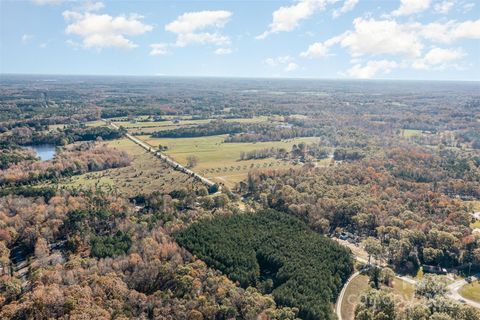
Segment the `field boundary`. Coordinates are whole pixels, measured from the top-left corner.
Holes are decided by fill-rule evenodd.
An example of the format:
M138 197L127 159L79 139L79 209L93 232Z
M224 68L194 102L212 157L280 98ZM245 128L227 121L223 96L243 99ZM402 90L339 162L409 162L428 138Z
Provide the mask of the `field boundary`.
M130 140L162 160L172 167L175 170L182 172L191 176L195 179L199 181L208 187L212 187L216 184L212 181L185 167L164 154L157 150L152 146L145 142L135 137L128 133L124 135ZM104 119L102 119L105 123L115 129L120 129L117 125Z

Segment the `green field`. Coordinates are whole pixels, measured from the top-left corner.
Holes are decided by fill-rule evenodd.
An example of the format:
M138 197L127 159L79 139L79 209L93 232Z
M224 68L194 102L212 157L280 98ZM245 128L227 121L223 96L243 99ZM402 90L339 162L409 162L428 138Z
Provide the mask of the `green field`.
M395 278L393 281L393 286L391 289L393 294L395 294L400 300L408 303L413 301L415 298L415 286L399 278Z
M402 135L406 138L408 138L416 136L421 136L422 134L422 130L408 129L403 129L402 131Z
M213 136L193 138L154 138L150 136L139 136L140 139L155 147L160 145L169 147L165 153L173 159L183 165L187 165L187 157L194 154L199 159L198 164L193 170L213 180L231 187L240 181L244 180L251 169L258 168L283 168L292 166L291 162L270 158L254 160L246 160L240 161L240 153L258 149L271 148L284 148L290 152L293 145L302 142L309 143L318 142L318 138L313 137L292 139L284 141L261 142L255 143L224 143L225 135Z
M462 287L459 291L460 295L467 299L475 301L480 303L480 283L479 281L475 281Z
M117 126L122 126L128 130L128 132L133 134L140 133L152 133L156 131L168 130L179 129L177 128L192 126L208 123L216 119L197 119L193 120L190 116L162 116L167 121L142 121L148 118L145 116L141 116L129 121L124 117L111 119ZM247 118L241 118L223 119L227 122L252 123L260 123L274 120L280 123L284 119L279 117L272 119L266 116L257 116L259 117ZM99 120L100 121L93 121L85 123L88 126L95 126L104 125L105 123ZM181 121L174 123L172 119L177 119Z

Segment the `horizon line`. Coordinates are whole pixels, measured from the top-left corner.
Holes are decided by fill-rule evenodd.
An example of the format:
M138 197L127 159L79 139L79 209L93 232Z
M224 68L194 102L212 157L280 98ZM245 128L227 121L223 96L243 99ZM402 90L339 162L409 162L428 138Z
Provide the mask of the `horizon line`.
M345 78L297 77L262 76L233 76L211 75L179 75L155 74L151 75L127 74L74 74L52 73L51 74L45 73L6 73L0 72L0 77L7 76L40 76L85 77L134 77L139 78L143 77L148 78L209 78L216 79L250 79L287 80L317 80L340 81L357 81L361 82L364 81L368 82L375 81L394 81L417 82L480 82L480 79L476 80L470 79L418 79L374 78Z

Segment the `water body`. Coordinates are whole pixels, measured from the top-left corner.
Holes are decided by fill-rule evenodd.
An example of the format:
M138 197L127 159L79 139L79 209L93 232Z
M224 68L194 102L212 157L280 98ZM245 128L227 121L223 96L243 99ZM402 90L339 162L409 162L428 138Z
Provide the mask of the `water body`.
M34 145L30 146L25 146L32 149L36 152L36 154L42 161L51 160L55 156L56 150L56 146L54 145Z

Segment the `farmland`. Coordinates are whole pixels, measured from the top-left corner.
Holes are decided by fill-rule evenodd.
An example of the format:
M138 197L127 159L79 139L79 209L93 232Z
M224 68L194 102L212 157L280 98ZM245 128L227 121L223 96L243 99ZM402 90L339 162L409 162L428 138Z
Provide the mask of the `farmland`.
M148 120L144 115L130 120L125 118L117 118L111 119L116 125L126 128L130 134L134 134L141 140L156 148L162 146L167 148L164 153L182 165L186 166L188 156L195 155L198 159L198 164L193 169L200 174L216 182L232 188L239 182L245 179L249 171L253 169L273 169L297 166L293 162L271 158L244 160L240 161L240 153L269 148L283 148L289 152L293 145L301 143L311 143L318 142L318 138L312 137L304 137L278 141L247 143L224 143L225 135L207 136L191 138L155 138L149 135L156 131L182 128L204 124L208 124L213 119L194 119L190 117L180 116L176 117L170 116L163 117L163 121ZM239 118L225 119L226 122L247 123L254 123L271 122L281 124L284 117L273 117L260 116L251 118ZM100 126L106 124L101 121L86 122L86 126ZM325 166L331 162L328 158L317 163ZM145 135L137 135L141 133Z
M252 143L223 143L225 135L194 138L153 138L149 136L139 136L140 139L155 147L161 145L169 148L164 152L173 159L183 165L187 165L187 156L194 155L198 157L198 165L193 169L200 174L219 183L223 183L229 187L233 187L237 183L245 179L249 170L256 168L284 168L294 166L289 162L271 158L252 160L244 160L240 161L240 153L258 149L271 148L283 148L290 150L294 144L318 142L318 138L298 138L285 141L262 142Z
M142 116L131 119L131 120L123 118L115 118L111 120L118 126L121 126L127 129L132 134L151 133L157 131L175 129L203 124L207 124L214 119L193 119L192 117L184 116L172 117L174 116L164 116L162 121L157 121L154 119L149 119L146 117ZM273 120L277 121L282 119L281 117L271 118L264 116L257 116L259 117L245 118L233 118L223 119L227 122L252 123L259 123ZM97 121L92 121L87 125L95 126L101 124Z

